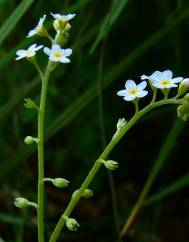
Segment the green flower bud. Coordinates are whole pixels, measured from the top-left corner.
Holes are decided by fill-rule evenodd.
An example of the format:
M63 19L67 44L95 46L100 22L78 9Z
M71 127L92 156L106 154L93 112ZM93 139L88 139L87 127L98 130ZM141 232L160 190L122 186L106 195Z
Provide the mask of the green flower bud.
M30 204L30 202L26 199L22 197L19 197L15 199L14 205L19 208L25 208L29 206Z
M85 190L82 195L82 197L87 198L89 198L93 196L93 191L90 189L85 189ZM78 190L74 191L74 193L72 194L72 198L76 196L76 194L80 191Z
M185 94L189 89L189 78L187 78L183 80L180 84L178 90L178 94L179 96Z
M84 193L83 193L82 197L87 198L89 198L93 196L93 191L90 189L85 189Z
M67 20L63 19L56 19L53 24L54 27L56 31L60 31L65 30L66 26L68 22Z
M106 160L108 161L102 160L99 161L102 162L107 169L112 170L112 171L117 169L119 164L118 163L118 162L111 160Z
M24 140L24 142L28 145L32 144L33 142L37 142L37 138L35 138L31 136L26 136Z
M80 226L77 221L73 218L67 218L66 221L66 225L69 230L73 231L77 231L77 228L80 227Z
M125 118L122 118L118 120L117 126L117 130L120 130L126 125L127 121L126 122Z
M70 182L68 180L61 178L54 178L56 179L51 179L52 182L54 186L59 188L63 188L68 186Z
M187 102L189 102L189 93L188 93L184 96L184 100Z
M25 98L24 101L25 101L24 106L29 109L34 108L38 110L39 108L31 98Z
M187 102L183 103L183 104L178 106L177 109L177 113L178 117L179 117L184 121L188 121L189 119L189 103Z

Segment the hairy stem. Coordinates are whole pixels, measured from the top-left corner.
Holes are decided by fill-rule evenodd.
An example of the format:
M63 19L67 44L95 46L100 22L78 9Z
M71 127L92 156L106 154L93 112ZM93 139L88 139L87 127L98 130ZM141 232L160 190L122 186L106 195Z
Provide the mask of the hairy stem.
M120 140L133 125L145 114L149 111L157 107L167 104L175 104L177 105L182 104L183 100L166 99L160 101L152 103L147 106L133 116L127 124L118 134L114 135L112 139L106 147L102 154L100 156L95 162L91 170L81 186L77 193L71 200L66 209L64 213L60 218L53 232L49 241L50 242L56 242L64 225L65 225L65 216L69 217L69 216L73 210L80 199L83 193L88 187L91 182L102 164L99 159L105 160L109 154L116 145Z

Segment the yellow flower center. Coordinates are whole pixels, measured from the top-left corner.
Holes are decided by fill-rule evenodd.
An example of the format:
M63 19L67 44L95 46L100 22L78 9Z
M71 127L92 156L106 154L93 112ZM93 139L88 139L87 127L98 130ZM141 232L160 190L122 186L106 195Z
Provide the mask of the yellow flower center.
M161 83L160 84L165 86L170 84L172 82L169 80L163 80L159 82Z
M27 54L32 54L34 52L31 50L27 50Z
M63 55L59 52L53 52L53 56L56 58L61 58L62 56Z
M134 95L136 95L138 93L138 89L134 88L129 90L129 94Z

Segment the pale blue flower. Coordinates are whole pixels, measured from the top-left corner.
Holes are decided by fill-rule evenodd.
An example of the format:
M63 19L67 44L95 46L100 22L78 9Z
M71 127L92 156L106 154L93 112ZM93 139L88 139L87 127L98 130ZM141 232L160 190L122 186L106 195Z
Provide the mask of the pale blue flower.
M148 93L148 91L144 90L146 88L147 84L147 83L148 82L144 81L137 85L133 80L127 80L125 84L125 87L126 89L118 91L117 94L118 96L122 96L124 100L129 101L131 101L137 98L141 98L147 95Z
M44 49L44 53L48 55L50 60L54 62L69 63L70 61L70 59L68 58L66 58L72 54L72 49L69 48L65 49L61 49L60 45L54 44L51 49L46 47Z
M37 25L33 30L29 31L28 35L25 37L30 37L36 34L38 34L43 27L43 24L46 18L46 15L45 15L41 18L40 19Z
M177 87L180 82L184 80L182 79L184 78L180 77L173 78L173 74L172 71L168 70L161 72L160 71L156 71L151 75L150 76L142 75L141 78L143 80L147 79L151 81L151 84L155 87L159 89L163 89L167 88L168 89L173 87Z
M43 45L37 46L37 44L35 44L31 45L27 50L21 49L23 50L19 50L15 53L17 54L16 60L19 60L23 58L30 58L36 55L36 53L39 49L43 48Z
M51 14L55 19L59 20L68 21L74 18L76 14L69 14L65 15L55 14L51 13Z

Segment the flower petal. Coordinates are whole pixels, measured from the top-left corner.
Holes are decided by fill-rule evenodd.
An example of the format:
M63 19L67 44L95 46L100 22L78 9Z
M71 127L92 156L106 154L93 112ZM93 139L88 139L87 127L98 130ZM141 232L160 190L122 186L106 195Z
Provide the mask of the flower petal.
M141 98L147 95L148 93L149 92L145 90L141 90L135 95L139 98Z
M37 33L36 29L32 29L34 30L29 31L28 35L25 37L30 37L35 35Z
M168 70L165 71L164 70L161 76L162 79L172 79L173 75L172 71Z
M178 83L184 80L183 79L182 77L176 77L178 78L173 78L172 81L174 83Z
M35 50L35 49L37 45L38 44L34 44L30 46L29 46L28 50Z
M59 45L55 44L52 46L52 50L55 51L60 52L61 51L61 47Z
M117 92L117 95L120 96L125 96L127 92L125 91L127 90L121 90Z
M42 19L41 17L37 26L42 26L44 21L45 21L46 17L46 15L43 15Z
M26 54L26 50L19 50L15 53L20 56L25 56Z
M149 80L150 78L150 76L142 75L141 78L141 80L147 80L145 79Z
M50 13L55 19L61 19L61 15L60 14L56 14Z
M66 16L68 20L70 20L74 18L76 14L67 14Z
M63 49L62 52L64 56L70 56L72 53L72 49L70 48L66 48L68 49Z
M146 89L147 83L148 82L144 81L139 84L137 86L138 89L143 90L145 87Z
M43 45L41 45L37 47L36 46L35 51L37 51L42 48L43 48Z
M129 89L136 88L136 83L132 80L127 80L125 84L126 89Z
M135 99L136 97L136 95L132 95L128 93L124 96L123 100L124 99L126 101L131 101Z
M70 59L65 57L62 57L62 59L61 57L59 61L62 63L69 63L70 61Z
M51 54L52 50L50 48L46 47L44 49L44 53L48 55L49 57Z

